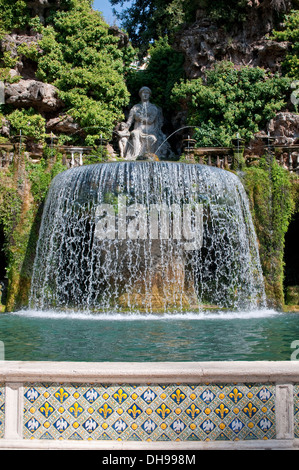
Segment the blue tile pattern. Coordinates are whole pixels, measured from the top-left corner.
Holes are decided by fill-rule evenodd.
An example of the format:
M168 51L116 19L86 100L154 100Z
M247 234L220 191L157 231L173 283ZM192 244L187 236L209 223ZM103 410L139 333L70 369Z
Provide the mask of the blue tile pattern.
M294 384L294 393L293 391L294 397L294 438L299 438L299 384Z
M4 436L4 428L5 410L5 385L2 383L0 383L0 438L3 438Z
M37 384L24 384L24 420L23 435L24 439L60 439L97 440L186 441L190 440L199 441L271 439L276 438L275 415L275 386L270 384L109 384L35 383Z

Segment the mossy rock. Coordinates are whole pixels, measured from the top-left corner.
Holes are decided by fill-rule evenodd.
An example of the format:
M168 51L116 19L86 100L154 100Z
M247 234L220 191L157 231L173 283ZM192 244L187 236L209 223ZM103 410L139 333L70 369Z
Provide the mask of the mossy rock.
M286 290L286 304L289 305L299 305L299 286L288 286Z

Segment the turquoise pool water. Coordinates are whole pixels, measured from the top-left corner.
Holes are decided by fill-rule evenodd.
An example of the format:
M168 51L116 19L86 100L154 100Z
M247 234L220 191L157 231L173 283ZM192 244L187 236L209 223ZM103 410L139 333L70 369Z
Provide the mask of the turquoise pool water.
M279 360L288 361L297 354L293 342L299 340L299 315L269 311L227 313L189 313L181 315L147 315L142 317L137 315L101 314L86 315L78 313L68 314L48 312L23 311L10 314L0 314L0 341L4 342L5 360L40 361L86 361L90 362L107 361L132 361L136 362L159 361L238 361Z

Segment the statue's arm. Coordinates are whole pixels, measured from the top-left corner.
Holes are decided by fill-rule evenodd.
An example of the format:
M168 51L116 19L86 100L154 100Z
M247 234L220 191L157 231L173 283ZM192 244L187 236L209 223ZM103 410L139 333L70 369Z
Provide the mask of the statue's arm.
M135 108L135 106L133 106L130 111L129 114L128 118L126 122L126 123L128 127L129 130L134 120Z

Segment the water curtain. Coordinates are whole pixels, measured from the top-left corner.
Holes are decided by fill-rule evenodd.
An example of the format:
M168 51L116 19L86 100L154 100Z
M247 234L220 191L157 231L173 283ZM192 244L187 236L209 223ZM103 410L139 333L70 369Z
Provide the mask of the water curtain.
M77 309L82 311L167 312L197 311L206 308L252 309L265 306L265 296L256 237L246 195L242 183L236 175L223 170L202 165L171 162L146 162L120 162L91 165L70 169L56 176L53 181L45 204L34 266L30 301L31 307L41 309Z

